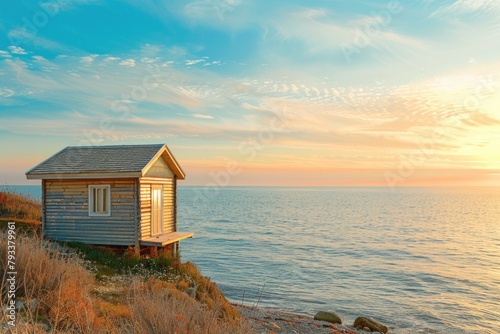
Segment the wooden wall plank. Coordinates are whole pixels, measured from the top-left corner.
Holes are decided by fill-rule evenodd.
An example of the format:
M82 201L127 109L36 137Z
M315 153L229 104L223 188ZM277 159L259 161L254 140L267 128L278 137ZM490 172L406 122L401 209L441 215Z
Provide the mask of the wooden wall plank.
M135 241L134 226L134 208L135 204L134 193L134 179L100 179L98 180L46 180L46 207L46 234L50 239L79 241L92 244L127 245L133 245ZM88 185L110 184L111 216L88 216Z

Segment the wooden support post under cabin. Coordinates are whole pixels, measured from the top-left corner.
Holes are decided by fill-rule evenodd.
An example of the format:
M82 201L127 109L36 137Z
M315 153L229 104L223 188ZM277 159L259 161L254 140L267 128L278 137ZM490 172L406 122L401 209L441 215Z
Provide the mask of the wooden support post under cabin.
M168 257L173 255L173 248L172 244L169 244L162 247L162 255Z
M149 252L151 257L156 258L158 257L158 247L154 246L150 246L149 248Z
M179 244L181 243L177 242L173 244L174 248L173 254L175 258L176 256L176 258L180 256L179 252L180 250Z
M128 245L127 252L128 256L132 257L133 255L137 255L137 252L136 247L135 247L131 245L129 247Z

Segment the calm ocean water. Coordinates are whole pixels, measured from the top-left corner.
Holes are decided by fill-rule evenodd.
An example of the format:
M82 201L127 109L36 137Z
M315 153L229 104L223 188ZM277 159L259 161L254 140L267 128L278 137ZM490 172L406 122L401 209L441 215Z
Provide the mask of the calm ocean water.
M207 276L211 277L232 301L310 314L320 310L334 310L348 323L352 323L358 315L372 316L392 328L394 333L500 333L500 188L493 187L441 188L398 188L394 190L376 187L233 187L224 188L181 187L179 191L179 229L195 231L195 238L181 243L183 261L194 261ZM12 187L17 191L39 196L39 187Z

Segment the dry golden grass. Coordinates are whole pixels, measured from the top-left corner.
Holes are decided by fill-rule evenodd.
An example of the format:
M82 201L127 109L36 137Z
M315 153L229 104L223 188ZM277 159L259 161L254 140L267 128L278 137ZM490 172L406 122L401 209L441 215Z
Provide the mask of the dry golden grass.
M17 283L16 300L23 300L25 305L24 315L27 321L33 321L37 319L42 319L51 327L58 330L75 331L84 331L91 328L93 320L95 316L90 295L93 282L93 277L82 267L82 261L75 254L63 254L49 243L33 237L21 235L17 237L16 258ZM6 256L7 246L7 240L3 239L0 242L0 276L5 277L7 270ZM2 297L5 297L5 285L1 284Z
M252 331L241 317L237 319L229 318L221 315L222 306L216 304L210 308L176 289L174 285L170 285L150 279L147 285L145 285L135 282L132 289L133 293L130 303L130 307L134 315L133 320L133 331L137 333L165 334L176 333L180 334L197 333L209 333L213 334L232 333L248 333Z
M37 201L12 192L0 192L0 218L14 219L21 220L27 222L40 222L42 214L41 203Z
M75 254L67 251L56 244L41 240L32 236L22 235L17 238L16 255L17 287L16 300L23 301L25 308L18 315L18 333L44 333L43 325L50 329L51 333L209 333L247 333L251 332L245 320L234 310L214 283L203 277L194 265L189 263L176 265L178 270L189 274L196 286L192 286L184 280L174 283L168 283L153 276L145 282L139 277L130 277L130 289L112 302L106 301L93 292L97 286L92 274L85 269L83 261ZM5 306L5 286L7 241L3 238L0 242L0 274L3 279L0 285L2 306Z
M189 287L189 283L188 283L183 279L177 283L177 289L181 291L186 292L190 286Z
M190 262L179 264L178 270L194 279L196 286L196 294L195 298L204 304L208 306L209 309L217 308L220 316L227 319L236 320L240 318L240 314L230 304L222 293L217 287L216 284L206 277L202 276L195 264Z

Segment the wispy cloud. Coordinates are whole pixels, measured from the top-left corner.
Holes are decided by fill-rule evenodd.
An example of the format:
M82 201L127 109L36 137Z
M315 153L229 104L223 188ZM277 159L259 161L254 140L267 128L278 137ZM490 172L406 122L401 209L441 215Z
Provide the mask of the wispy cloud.
M393 62L395 53L402 59L419 49L421 51L427 49L427 43L415 36L397 30L390 22L395 22L398 14L389 14L390 18L385 18L375 15L360 15L354 18L346 17L331 10L321 9L298 9L294 8L282 13L267 26L266 38L269 42L269 48L276 49L275 42L280 41L278 46L299 41L304 46L299 52L305 57L328 57L333 60L337 55L344 58L346 48L351 50L356 55L362 52L367 56L377 51L374 55L381 55ZM282 52L288 52L285 48Z
M12 58L12 56L9 52L1 50L0 51L0 57L1 57L5 59Z
M34 31L27 29L26 27L18 26L8 31L7 35L11 43L17 45L30 46L30 45L48 50L62 52L60 51L66 52L71 48L60 43L56 41L46 38L39 34Z
M496 0L455 0L452 4L439 7L436 11L433 12L431 16L447 15L452 14L458 15L470 13L500 13L500 2Z
M207 63L203 64L203 66L208 66L219 65L222 63L219 61L214 61Z
M119 64L119 65L131 67L135 67L136 65L136 63L134 59L126 59L122 61Z
M141 62L149 64L155 63L161 58L155 57L157 58L143 57L139 60L141 60Z
M90 65L95 59L95 57L98 55L93 55L89 56L81 57L80 62L84 64Z
M210 115L200 114L193 114L193 117L197 118L206 119L213 119L214 117Z
M206 62L205 61L204 59L198 59L194 60L186 60L185 64L187 65L185 66L191 66L202 62Z
M38 62L48 62L48 60L42 56L38 55L36 55L32 56L33 59Z
M188 2L184 7L183 11L187 17L196 20L217 20L221 21L228 17L238 7L245 1L241 0L204 0L200 1L198 0Z
M10 89L1 89L0 87L0 97L8 98L9 97L13 96L15 94L14 90Z
M8 48L12 54L23 55L27 54L27 52L22 48L18 46L9 46Z

